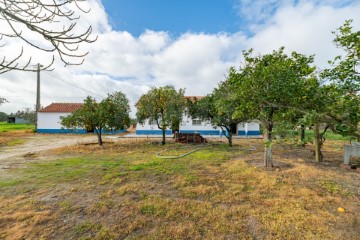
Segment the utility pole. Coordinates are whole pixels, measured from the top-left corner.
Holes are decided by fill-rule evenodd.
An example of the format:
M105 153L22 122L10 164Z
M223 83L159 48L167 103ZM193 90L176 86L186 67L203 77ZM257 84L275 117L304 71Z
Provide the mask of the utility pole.
M38 62L37 67L37 85L36 100L36 104L35 111L36 109L35 126L35 130L37 133L38 123L38 112L40 109L40 68L41 66Z

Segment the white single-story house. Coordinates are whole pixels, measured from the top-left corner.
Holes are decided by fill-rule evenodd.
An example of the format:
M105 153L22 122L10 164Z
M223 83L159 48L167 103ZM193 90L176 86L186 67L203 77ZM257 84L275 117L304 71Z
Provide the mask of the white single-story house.
M37 115L37 132L40 133L87 133L86 129L68 129L61 125L61 119L69 115L74 111L78 109L83 106L83 103L53 103L48 106L40 110Z
M185 114L184 114L181 122L179 128L179 133L199 133L202 135L216 135L220 136L222 133L221 127L214 128L209 122L205 122L198 119L193 119ZM236 126L236 129L232 129L233 136L238 135L236 136L249 137L259 137L261 136L259 123L255 122L249 122L247 123L241 123ZM136 128L136 135L161 135L163 131L159 129L155 121L151 122L147 121L143 124L137 123ZM169 135L173 133L173 129L167 129L165 134ZM196 98L191 96L185 97L191 99ZM195 97L200 99L201 97Z
M95 131L92 129L81 128L75 129L68 129L64 127L61 123L62 119L83 106L83 103L53 103L48 106L40 110L37 115L37 133L76 133L83 134L88 133L92 133ZM127 129L109 132L103 131L103 133L110 134L114 134L124 132L127 130Z
M198 119L193 119L190 117L184 115L181 123L179 127L179 133L199 133L202 135L219 135L220 137L222 131L220 127L214 128L209 122L205 122ZM233 135L241 136L246 137L257 137L261 136L259 123L255 122L250 122L246 123L241 123L237 125L236 129L233 129ZM159 129L155 121L153 122L147 121L143 124L137 123L136 128L136 135L161 135L163 131ZM165 134L169 135L173 133L171 129L167 129Z

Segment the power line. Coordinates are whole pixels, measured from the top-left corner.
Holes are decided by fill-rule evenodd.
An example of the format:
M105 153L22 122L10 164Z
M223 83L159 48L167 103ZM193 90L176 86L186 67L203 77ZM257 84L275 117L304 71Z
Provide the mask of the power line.
M68 84L74 87L82 90L86 92L90 93L94 95L96 95L100 97L105 98L104 96L98 94L88 90L84 88L80 87L76 85L66 81L54 75L49 73L50 72L44 72L47 74L51 76L56 79Z

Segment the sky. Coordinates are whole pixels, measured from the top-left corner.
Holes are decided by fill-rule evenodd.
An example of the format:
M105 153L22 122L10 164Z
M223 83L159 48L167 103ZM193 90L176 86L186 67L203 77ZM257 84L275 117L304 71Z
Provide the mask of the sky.
M256 54L265 54L284 46L287 53L294 51L308 55L315 54L315 64L319 70L329 66L327 62L343 52L333 45L334 36L332 32L342 25L346 19L353 19L353 28L360 30L360 0L216 0L101 0L89 0L81 4L84 9L92 9L88 14L79 13L80 17L74 31L81 32L91 25L93 29L93 36L99 37L95 43L81 45L78 51L89 52L81 66L66 66L55 56L54 70L50 72L41 71L41 105L46 106L54 102L81 102L89 95L100 101L109 93L120 91L126 94L130 101L133 117L136 111L134 106L139 97L151 88L170 84L178 88L185 88L185 95L207 95L222 81L226 79L227 72L230 67L239 68L242 60L242 51L252 48ZM9 102L0 106L0 112L12 113L27 107L33 108L36 101L36 73L30 72L12 71L0 75L0 97L5 97ZM19 40L3 38L0 42L0 58L11 56L24 48L24 55L33 57L34 62L45 64L51 60L52 55L34 49ZM6 23L0 19L0 29L6 29ZM42 41L34 36L34 41Z

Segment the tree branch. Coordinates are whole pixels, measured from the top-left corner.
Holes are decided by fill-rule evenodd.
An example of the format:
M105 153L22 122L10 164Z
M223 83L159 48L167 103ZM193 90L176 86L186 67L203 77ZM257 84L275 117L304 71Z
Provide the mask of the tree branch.
M0 0L0 20L7 24L8 28L7 33L5 29L0 30L0 41L4 41L4 38L18 38L28 45L41 51L50 52L54 53L52 59L49 64L41 64L46 66L40 70L49 70L50 66L54 63L55 53L59 56L61 61L67 65L79 65L83 63L84 58L89 52L82 52L78 49L81 43L91 43L97 40L97 36L92 37L92 27L90 26L80 34L76 33L77 22L81 15L75 16L75 10L71 10L71 5L81 12L88 13L91 9L85 10L78 4L86 0L54 0L50 1L38 0L23 0L19 1L9 0ZM10 59L4 56L0 64L0 73L4 73L13 70L30 71L34 71L31 57L24 62L23 57L23 46L20 54ZM42 40L49 45L44 46L32 40L22 29L27 29L33 33L40 35ZM68 24L61 24L62 20L66 20ZM5 47L4 42L0 47ZM60 26L62 30L54 30L59 28ZM60 23L54 26L55 23Z

